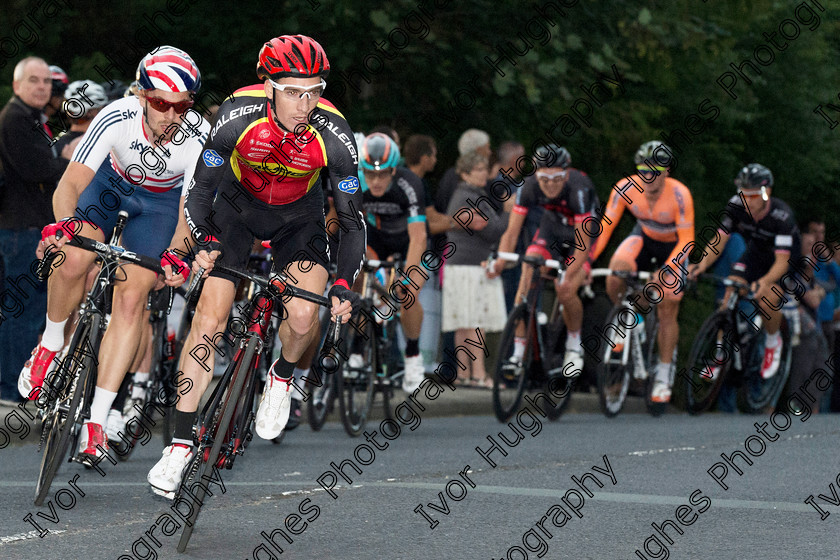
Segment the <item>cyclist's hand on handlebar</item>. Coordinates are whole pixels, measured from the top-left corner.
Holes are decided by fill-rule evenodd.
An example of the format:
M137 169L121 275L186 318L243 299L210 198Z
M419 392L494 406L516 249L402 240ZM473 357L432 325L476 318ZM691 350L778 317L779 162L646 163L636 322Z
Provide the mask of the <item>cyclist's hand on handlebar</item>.
M163 280L165 285L175 287L182 285L185 281L190 269L184 261L178 257L176 253L172 250L168 250L163 253L161 260L161 266L164 272Z
M56 250L62 249L63 245L72 238L75 234L81 230L83 222L74 217L70 217L62 219L58 222L47 225L42 230L42 241L44 244L45 250L51 246Z
M202 248L198 253L193 264L193 272L198 273L199 267L205 270L205 277L213 269L215 261L221 254L221 244L217 239L211 236L204 242L200 244Z
M361 304L361 299L360 295L352 291L340 284L334 284L329 291L328 296L332 304L331 313L333 317L341 317L342 324L350 320L351 313L356 312Z

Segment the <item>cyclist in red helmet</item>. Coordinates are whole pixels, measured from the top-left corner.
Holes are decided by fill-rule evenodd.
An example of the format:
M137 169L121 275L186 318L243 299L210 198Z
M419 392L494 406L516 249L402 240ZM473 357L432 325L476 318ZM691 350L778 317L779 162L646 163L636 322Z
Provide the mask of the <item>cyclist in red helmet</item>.
M358 177L358 158L354 136L342 114L322 96L330 66L322 45L307 36L279 36L264 44L258 57L257 74L263 83L239 89L221 105L186 198L185 209L188 224L201 247L194 264L209 271L182 356L180 370L192 383L176 404L174 439L147 477L155 493L171 497L192 454L192 429L198 404L211 379L214 359L213 352L194 351L206 339L216 340L226 326L236 287L234 279L213 269L215 262L234 268L244 268L254 239L271 240L274 268L285 271L291 282L309 291L322 293L326 285L329 258L320 175L324 167L329 175L341 231L337 259L337 280L329 292L333 303L332 314L348 321L351 308L358 305L358 296L349 290L360 270L365 250L365 224L361 211L362 195ZM318 332L317 305L297 299L286 303L288 318L280 325L281 355L271 368L256 418L256 433L267 440L278 436L286 425L290 413L291 381L295 364Z

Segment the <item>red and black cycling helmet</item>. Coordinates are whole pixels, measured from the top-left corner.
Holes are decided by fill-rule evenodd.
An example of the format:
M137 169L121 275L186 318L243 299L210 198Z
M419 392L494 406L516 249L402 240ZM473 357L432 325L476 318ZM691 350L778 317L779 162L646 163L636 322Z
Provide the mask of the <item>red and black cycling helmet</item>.
M289 77L294 78L321 77L326 78L330 69L330 65L323 47L316 41L308 36L300 35L284 35L270 40L260 50L257 67L257 77L262 80L269 79L276 80Z

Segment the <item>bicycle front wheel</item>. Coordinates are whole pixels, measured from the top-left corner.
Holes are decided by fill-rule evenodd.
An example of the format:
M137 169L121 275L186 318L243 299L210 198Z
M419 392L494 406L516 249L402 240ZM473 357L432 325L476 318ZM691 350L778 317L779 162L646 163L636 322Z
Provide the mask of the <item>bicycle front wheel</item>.
M494 411L499 421L505 423L517 410L521 401L533 362L534 354L534 338L536 334L530 327L532 322L531 313L526 303L521 303L511 312L504 329L500 340L493 383L492 398ZM526 341L524 352L517 356L515 345L516 332L525 333Z
M373 347L377 344L377 338L372 321L366 321L360 326L352 326L349 322L343 326L344 334L342 338L346 342L344 351L348 354L347 360L340 365L336 374L336 384L342 422L347 433L354 438L364 431L367 418L372 408L374 393L374 387L377 371L376 354Z
M609 326L607 330L609 338L605 341L600 363L597 367L597 382L601 409L607 417L614 417L619 414L625 404L630 385L633 362L632 345L638 342L632 337L632 331L624 326L619 320L622 312L626 309L623 305L613 307L604 324Z
M52 412L44 421L43 429L46 433L42 436L44 447L36 488L35 505L41 506L48 493L53 480L66 455L75 426L80 423L85 395L88 391L98 350L99 316L93 315L83 319L74 333L67 356L53 375L47 375L51 380L48 388L44 386L45 390L51 390L57 392L52 403Z
M782 348L779 368L772 378L764 380L761 375L761 367L763 356L763 352L755 352L755 360L744 360L751 365L743 376L743 382L737 393L737 406L740 411L751 414L761 413L768 407L774 406L786 383L789 376L792 358L792 346L790 330L786 319L783 318L780 330L782 338ZM764 336L755 338L756 341ZM756 350L763 350L757 347ZM762 346L759 342L757 346Z
M689 356L688 370L683 370L678 374L683 381L687 412L697 415L707 410L713 405L732 366L734 347L731 340L736 334L728 310L718 310L705 320L694 339Z
M198 475L189 486L194 497L192 513L186 523L177 548L178 552L184 552L188 544L205 497L208 490L207 481L220 479L217 463L223 446L228 442L228 429L240 399L246 380L251 377L257 347L259 340L251 337L240 359L228 366L235 368L229 382L230 386L221 396L215 409L203 414L205 432L212 441L212 446L199 445L197 452L199 467L186 470L182 486L189 483L193 471Z

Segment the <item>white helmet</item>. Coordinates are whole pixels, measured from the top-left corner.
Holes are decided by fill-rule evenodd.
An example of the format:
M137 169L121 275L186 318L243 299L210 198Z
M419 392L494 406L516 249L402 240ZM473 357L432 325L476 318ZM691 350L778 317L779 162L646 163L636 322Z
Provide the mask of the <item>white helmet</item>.
M109 102L106 94L102 86L91 80L80 80L70 83L65 94L65 100L63 103L63 108L65 113L72 118L82 118L92 109L96 109L106 106Z

